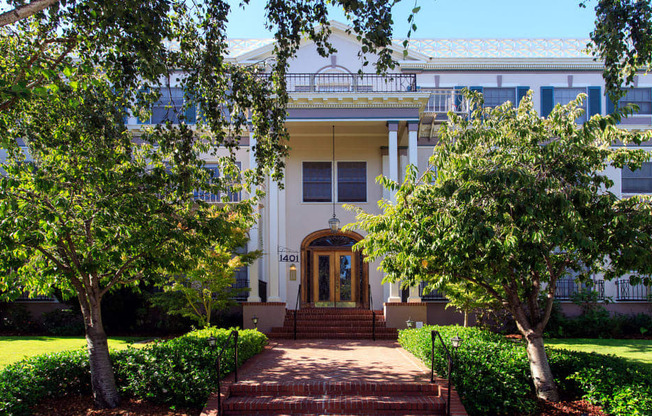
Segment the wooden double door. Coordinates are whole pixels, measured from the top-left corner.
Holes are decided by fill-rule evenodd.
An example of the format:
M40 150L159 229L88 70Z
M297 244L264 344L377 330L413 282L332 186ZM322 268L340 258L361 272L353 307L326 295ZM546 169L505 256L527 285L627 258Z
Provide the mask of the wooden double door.
M353 251L323 251L319 250L312 253L312 297L315 307L356 307L357 303L359 287L356 268L357 267Z

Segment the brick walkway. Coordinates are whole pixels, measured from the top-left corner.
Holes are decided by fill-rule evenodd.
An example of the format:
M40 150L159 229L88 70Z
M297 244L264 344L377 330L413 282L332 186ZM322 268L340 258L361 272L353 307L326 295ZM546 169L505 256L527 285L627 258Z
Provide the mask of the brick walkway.
M280 340L271 342L264 352L252 358L239 369L239 385L269 385L281 383L308 384L324 382L332 383L351 382L358 386L389 383L395 385L410 383L429 384L430 376L429 369L413 356L404 350L394 341L346 340ZM452 414L457 416L466 415L457 395L453 390L452 399ZM203 415L216 415L217 401L214 395L208 402ZM441 397L446 398L446 381L438 378L436 383L440 385ZM233 379L224 380L226 385L223 394L225 400L228 396L228 388Z

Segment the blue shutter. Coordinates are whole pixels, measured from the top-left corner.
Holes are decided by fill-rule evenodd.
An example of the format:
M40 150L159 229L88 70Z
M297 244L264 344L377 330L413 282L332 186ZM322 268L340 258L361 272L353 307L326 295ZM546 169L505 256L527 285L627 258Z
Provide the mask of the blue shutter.
M606 114L608 115L614 113L615 111L616 106L607 93L606 100Z
M188 92L184 92L184 102L191 102L192 104L191 106L186 108L184 116L185 116L185 122L188 124L195 124L197 119L196 104L194 100L194 96Z
M551 112L554 107L554 87L541 87L541 116L547 117Z
M518 86L516 90L516 106L518 106L523 98L525 97L530 89L530 87L528 86Z
M602 98L601 91L601 87L597 86L588 87L588 118L596 114L601 114L602 110L601 109L601 104Z
M455 89L456 92L455 97L455 106L458 112L463 100L463 97L461 91L466 87L462 86L456 86Z

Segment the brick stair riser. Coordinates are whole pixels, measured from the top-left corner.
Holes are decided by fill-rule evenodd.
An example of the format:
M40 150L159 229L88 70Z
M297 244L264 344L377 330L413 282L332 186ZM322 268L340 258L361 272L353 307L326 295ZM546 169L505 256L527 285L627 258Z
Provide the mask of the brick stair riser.
M374 322L370 319L359 320L357 319L343 319L335 318L329 319L326 318L322 319L297 319L297 325L304 324L313 325L317 324L330 323L330 324L335 323L345 325L366 325L371 326ZM284 322L284 325L294 325L294 320L290 319L286 319ZM383 319L376 319L376 325L385 324L386 321Z
M297 334L297 339L337 339L360 340L362 339L369 340L373 339L372 334L352 334L347 333L343 334ZM376 340L388 340L397 341L397 334L376 334ZM295 335L291 334L269 334L269 337L273 339L293 339Z
M285 412L292 411L338 414L359 411L371 412L375 410L384 411L390 410L411 411L443 411L444 401L440 398L423 396L419 397L407 396L398 397L394 396L331 396L312 397L298 396L258 396L256 397L232 397L224 403L224 411L241 411L246 410L258 413L258 412L281 411Z
M340 416L412 416L431 415L429 416L438 415L445 415L445 411L443 410L434 414L432 410L420 411L405 411L401 410L379 411L377 410L372 413L363 410L361 411L350 411L346 413L324 413L304 412L295 410L290 413L282 411L278 412L261 412L259 411L254 414L257 416L323 416L329 414L336 414ZM249 410L243 411L232 410L225 413L229 416L245 415L249 415L253 414Z
M346 334L369 335L373 335L373 331L364 331L356 330L358 331L344 330L341 328L336 328L334 329L307 329L301 330L297 329L297 335L321 335L325 336L335 334ZM279 329L273 330L268 335L294 335L294 331L290 329ZM396 330L389 328L382 330L377 329L375 332L376 335L392 335L396 337L398 334Z
M332 395L393 395L398 393L401 395L418 395L439 396L441 392L439 384L410 384L345 382L337 383L321 383L292 384L288 383L242 384L234 384L230 386L230 396L282 396L297 395L301 396Z

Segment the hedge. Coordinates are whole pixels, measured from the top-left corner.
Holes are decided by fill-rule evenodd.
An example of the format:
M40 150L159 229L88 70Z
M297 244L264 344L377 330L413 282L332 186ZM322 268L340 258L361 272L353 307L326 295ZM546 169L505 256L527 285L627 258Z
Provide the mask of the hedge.
M455 326L427 326L420 329L400 330L399 341L402 346L430 366L431 330L438 330L446 342L457 334L464 340L455 354L455 364L452 376L452 381L461 397L469 415L525 415L536 412L537 403L525 349L523 342L515 342L485 330ZM618 357L598 354L548 349L548 358L559 389L564 397L583 398L602 406L607 413L617 415L652 415L652 376L646 367L629 363ZM435 371L446 377L447 359L438 339L435 345Z
M207 340L208 336L216 336L218 345L223 345L231 330L211 328L191 332L174 340L155 342L140 349L132 348L111 352L117 386L122 395L144 399L152 402L185 407L200 407L204 405L210 393L215 390L217 381L216 363L218 348L209 346ZM46 398L55 398L73 394L91 394L90 372L87 353L83 350L75 350L32 357L0 369L0 415L30 415L30 408ZM239 330L239 360L240 364L261 351L267 342L266 335L254 330ZM231 341L222 361L222 377L231 372L234 366Z

